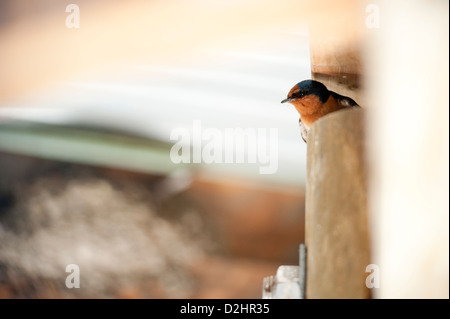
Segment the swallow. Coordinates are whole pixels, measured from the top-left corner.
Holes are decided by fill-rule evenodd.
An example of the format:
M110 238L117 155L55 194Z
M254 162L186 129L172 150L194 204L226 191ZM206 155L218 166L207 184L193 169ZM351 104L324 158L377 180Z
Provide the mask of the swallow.
M289 92L287 98L281 101L281 103L289 102L294 106L300 115L299 123L303 140L307 143L309 130L312 124L318 119L330 113L343 109L358 107L360 107L353 99L339 94L335 92L328 90L326 86L320 82L313 80L305 80L296 84Z

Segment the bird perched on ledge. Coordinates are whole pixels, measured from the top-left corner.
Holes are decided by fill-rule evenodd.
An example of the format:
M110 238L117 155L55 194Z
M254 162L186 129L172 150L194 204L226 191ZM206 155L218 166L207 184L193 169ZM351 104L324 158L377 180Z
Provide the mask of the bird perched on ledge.
M353 99L328 90L325 85L320 82L313 80L304 80L295 85L289 92L287 98L280 102L282 103L289 102L294 106L300 115L299 123L303 140L307 143L309 129L316 120L332 112L347 108L360 107Z

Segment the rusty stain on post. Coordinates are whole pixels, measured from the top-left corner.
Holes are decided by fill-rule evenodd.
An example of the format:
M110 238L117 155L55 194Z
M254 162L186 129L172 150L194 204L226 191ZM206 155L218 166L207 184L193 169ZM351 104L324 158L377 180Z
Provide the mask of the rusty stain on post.
M306 298L370 298L370 293L364 282L367 276L366 267L369 263L369 241L368 237L366 172L364 150L363 110L355 109L336 112L320 119L312 126L309 133L307 167L306 210L306 231L305 236L308 253L307 263Z

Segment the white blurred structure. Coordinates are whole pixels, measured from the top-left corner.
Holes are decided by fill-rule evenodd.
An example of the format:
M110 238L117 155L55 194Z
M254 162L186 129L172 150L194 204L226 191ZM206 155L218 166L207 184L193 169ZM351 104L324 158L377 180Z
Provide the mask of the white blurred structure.
M380 288L373 291L376 298L449 298L449 70L449 3L445 1L379 1L380 28L368 30L368 40L366 50L368 73L368 82L370 107L368 116L369 132L368 141L371 172L370 197L374 255L372 262L380 266Z

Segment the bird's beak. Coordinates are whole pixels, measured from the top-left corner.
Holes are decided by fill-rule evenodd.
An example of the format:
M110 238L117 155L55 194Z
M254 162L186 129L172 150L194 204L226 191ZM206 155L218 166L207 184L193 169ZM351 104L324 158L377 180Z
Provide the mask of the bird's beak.
M294 100L293 98L287 98L281 101L281 103L283 103L290 102Z

